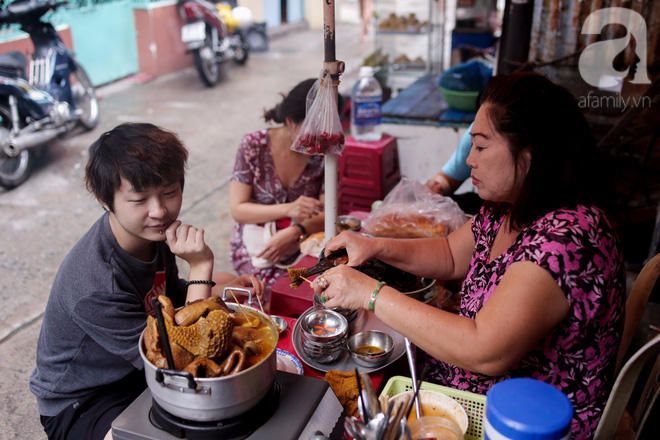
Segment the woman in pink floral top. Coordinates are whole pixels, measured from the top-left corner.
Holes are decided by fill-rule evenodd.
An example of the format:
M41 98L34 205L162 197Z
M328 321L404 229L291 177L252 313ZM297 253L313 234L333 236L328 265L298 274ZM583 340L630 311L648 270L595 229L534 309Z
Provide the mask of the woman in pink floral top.
M323 200L324 167L323 156L314 156L298 153L290 149L305 118L307 94L316 80L309 79L300 83L289 92L277 106L265 112L264 120L283 124L278 127L262 130L246 135L239 144L230 190L230 204L232 217L237 223L230 243L232 263L238 274L252 274L269 285L287 272L275 264L284 263L298 252L300 241L309 234L322 230L324 221ZM262 224L275 221L278 229L257 255L250 255L244 241L244 224ZM253 263L256 257L262 263L256 267Z
M533 377L555 386L567 395L574 405L573 439L592 438L613 383L614 365L621 332L624 298L624 270L620 246L615 232L603 211L594 204L595 185L605 183L603 170L596 165L595 143L582 113L570 93L537 73L517 73L493 78L482 92L480 105L471 133L473 147L467 160L473 182L485 204L472 220L446 238L406 240L367 237L345 232L326 243L326 252L347 248L350 264L334 268L324 275L328 287L323 290L316 280L313 288L327 298L326 306L372 309L385 324L404 335L424 351L432 382L484 395L494 383L513 377ZM461 310L458 315L423 304L349 267L360 265L374 257L420 276L439 279L463 279Z

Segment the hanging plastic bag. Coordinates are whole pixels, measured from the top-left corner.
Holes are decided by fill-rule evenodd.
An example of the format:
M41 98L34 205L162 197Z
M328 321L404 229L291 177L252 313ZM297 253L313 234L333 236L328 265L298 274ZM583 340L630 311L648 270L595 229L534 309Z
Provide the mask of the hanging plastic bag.
M431 192L419 182L404 177L390 192L385 198L381 206L371 212L363 224L365 232L371 235L384 237L411 238L445 237L453 231L459 228L467 221L467 217L454 200Z
M332 80L327 71L322 71L320 77L310 90L307 96L307 102L306 117L300 130L291 148L293 151L313 155L324 155L328 153L339 154L343 151L345 141L339 116L337 100L332 85Z

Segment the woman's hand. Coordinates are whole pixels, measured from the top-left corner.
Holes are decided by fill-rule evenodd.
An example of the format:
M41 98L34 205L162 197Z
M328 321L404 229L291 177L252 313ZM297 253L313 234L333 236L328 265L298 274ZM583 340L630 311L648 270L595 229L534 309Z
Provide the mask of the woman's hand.
M298 239L300 235L300 229L294 226L277 231L266 244L264 249L257 257L263 258L274 264L278 263L285 257L292 255L299 247Z
M265 286L263 282L255 277L247 274L242 274L240 276L228 281L224 284L220 285L214 289L214 295L216 295L221 296L225 288L230 288L232 287L250 289L262 302L265 291ZM238 294L242 294L242 292L235 292ZM226 299L231 299L231 296Z
M192 268L197 265L210 263L212 269L214 257L213 253L209 246L204 242L204 230L188 225L183 225L181 221L177 220L170 225L165 231L166 238L166 242L173 253L187 262Z
M291 218L293 222L298 223L311 218L324 210L324 205L320 200L306 196L301 196L293 202L288 203L289 207L286 215Z
M425 182L424 186L433 192L437 194L444 195L445 191L446 183L442 181L440 176L437 175Z
M340 265L329 270L316 278L311 285L314 290L322 299L325 297L324 304L329 308L339 307L354 310L361 308L368 309L370 301L371 294L379 282L351 267L344 265Z
M325 254L326 256L340 249L345 248L348 254L349 259L348 266L360 266L373 259L376 255L378 248L376 245L376 239L351 231L345 231L327 241L325 248Z

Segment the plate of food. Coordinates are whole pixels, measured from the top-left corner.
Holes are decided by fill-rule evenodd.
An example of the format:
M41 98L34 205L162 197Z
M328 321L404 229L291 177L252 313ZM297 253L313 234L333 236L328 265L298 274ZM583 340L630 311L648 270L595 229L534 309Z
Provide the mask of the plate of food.
M284 350L277 348L277 352L276 365L277 370L283 371L295 374L303 375L303 367L301 361L292 354Z

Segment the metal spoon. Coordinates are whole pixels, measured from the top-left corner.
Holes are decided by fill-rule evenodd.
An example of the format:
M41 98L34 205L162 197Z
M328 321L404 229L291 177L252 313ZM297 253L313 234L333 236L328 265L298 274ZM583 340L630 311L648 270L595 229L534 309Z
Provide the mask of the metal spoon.
M377 413L367 424L366 427L366 440L380 440L385 429L387 425L387 420L385 414L381 413Z
M416 370L415 361L412 350L412 345L409 339L404 337L405 343L406 351L409 367L411 372L411 376L414 395L415 397L418 393L417 386ZM414 402L417 418L421 418L421 406L419 402L419 399L415 398Z

